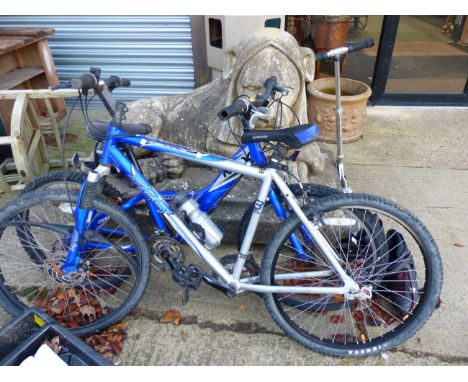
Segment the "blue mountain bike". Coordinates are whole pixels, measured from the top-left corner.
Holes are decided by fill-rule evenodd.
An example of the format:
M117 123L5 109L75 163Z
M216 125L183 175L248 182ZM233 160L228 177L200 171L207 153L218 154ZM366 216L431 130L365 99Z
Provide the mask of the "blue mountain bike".
M423 224L406 210L383 198L363 194L341 193L301 203L279 173L285 169L281 163L290 149L298 150L318 136L316 125L308 124L277 130L258 130L254 120L264 117L276 94L286 91L271 76L265 83L265 91L254 98L240 97L217 114L222 119L241 117L244 128L239 151L230 159L147 137L151 127L143 124L125 124L125 104L118 102L110 106L109 84L98 80L94 73L87 73L71 82L83 93L92 90L114 115L111 123L95 127L105 138L98 166L87 175L78 193L64 189L47 189L26 193L4 206L0 211L0 300L7 311L16 316L28 306L35 306L57 317L79 335L102 329L126 316L142 298L149 279L151 250L148 241L159 242L158 254L171 270L174 281L188 290L196 290L204 281L230 298L245 291L260 293L273 319L286 334L308 348L327 354L343 356L364 356L390 349L411 337L430 316L437 305L442 283L442 265L436 244ZM170 155L192 162L216 168L222 171L208 188L199 192L178 192L166 197L155 189L141 173L128 150L132 146ZM231 267L227 267L210 251L221 243L224 231L210 218L210 213L242 176L252 177L260 182L259 192L253 204L237 256ZM160 237L149 237L126 211L102 196L106 186L105 179L114 167L141 191L138 197L145 201ZM257 274L250 270L251 248L261 215L268 201L283 222L268 242ZM173 248L178 241L183 241L204 261L210 272L195 264L185 264ZM368 44L356 43L327 53L327 58L340 60L348 51L364 48ZM268 158L263 151L267 144L274 154Z

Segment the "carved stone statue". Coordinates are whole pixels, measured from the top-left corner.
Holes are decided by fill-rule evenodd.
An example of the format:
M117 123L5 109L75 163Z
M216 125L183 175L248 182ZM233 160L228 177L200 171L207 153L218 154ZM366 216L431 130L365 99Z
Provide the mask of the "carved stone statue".
M291 90L287 96L283 96L282 101L291 107L283 107L282 112L277 112L278 102L271 107L268 116L268 126L286 127L307 123L306 83L312 82L314 73L314 55L311 49L299 47L295 39L288 33L275 28L263 28L243 39L238 46L230 49L226 53L222 77L187 94L139 100L128 105L127 122L148 122L153 128L153 132L149 136L229 157L237 150L242 132L241 121L237 118L233 118L228 122L221 122L217 117L217 112L231 103L239 95L255 96L262 89L265 79L270 76L277 76L278 83ZM302 148L299 160L290 167L294 175L306 182L323 170L325 165L325 156L315 142ZM184 171L180 161L163 158L168 174L174 176Z

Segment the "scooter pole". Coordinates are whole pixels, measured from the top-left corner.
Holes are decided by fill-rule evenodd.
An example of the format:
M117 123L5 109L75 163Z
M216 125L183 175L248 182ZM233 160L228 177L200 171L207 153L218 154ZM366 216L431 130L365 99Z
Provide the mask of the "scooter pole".
M336 116L336 125L337 147L337 156L336 163L340 180L341 185L344 193L351 193L352 191L347 182L345 174L344 165L343 141L342 126L342 117L343 111L341 103L341 92L340 69L340 62L344 56L338 55L334 57L334 67L336 86L336 104L335 108Z

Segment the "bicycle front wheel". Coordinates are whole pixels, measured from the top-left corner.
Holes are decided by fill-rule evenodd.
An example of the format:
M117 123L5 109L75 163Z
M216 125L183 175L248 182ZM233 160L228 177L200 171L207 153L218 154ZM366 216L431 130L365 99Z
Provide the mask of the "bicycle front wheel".
M141 298L145 290L149 277L149 251L142 233L132 219L107 201L96 198L93 203L93 216L88 223L90 235L84 240L77 271L69 274L64 274L59 267L65 262L74 225L73 212L77 197L75 193L69 195L66 191L49 189L25 194L6 205L0 210L0 299L7 311L16 316L29 307L39 308L79 335L85 334L103 329L120 320L131 311ZM102 219L98 222L94 221L94 217Z
M407 340L419 330L433 312L438 302L442 283L442 266L437 247L431 235L418 219L395 204L382 198L361 194L343 194L322 198L313 209L309 207L303 211L319 230L337 254L340 265L351 278L371 292L367 297L355 297L343 294L277 293L265 293L264 298L268 310L281 329L299 343L315 351L334 356L365 356L388 350ZM261 270L262 284L268 285L314 287L340 287L344 284L336 271L319 247L304 232L304 227L297 216L292 216L278 231L265 250ZM299 238L304 256L298 257L296 249L289 240L293 233ZM303 272L304 277L298 277L297 272Z

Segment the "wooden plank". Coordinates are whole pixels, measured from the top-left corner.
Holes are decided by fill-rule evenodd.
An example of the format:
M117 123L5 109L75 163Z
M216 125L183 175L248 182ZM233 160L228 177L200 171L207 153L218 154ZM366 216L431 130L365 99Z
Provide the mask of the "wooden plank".
M23 117L23 121L21 129L21 134L26 150L28 150L34 134L34 128L28 115L26 111Z
M11 144L12 140L12 137L10 136L4 136L0 137L0 145L7 145Z
M51 35L55 33L55 28L0 28L0 35L9 36L29 36L37 38Z
M49 162L49 164L51 168L58 167L63 167L63 163L61 159L50 159ZM72 158L65 158L65 167L67 168L72 165Z
M11 122L11 134L12 138L21 137L21 125L23 117L27 107L28 102L28 98L26 93L17 95L15 103L13 107Z
M0 173L0 192L3 193L7 192L11 190L11 187L5 179L4 180L3 174Z
M13 36L7 37L9 36L0 36L0 54L3 55L13 51L17 49L19 49L29 44L34 42L34 38L29 37L25 36L21 37L22 36L17 36L16 38Z
M49 99L48 98L44 99L44 100L48 114L49 119L52 125L53 131L56 139L57 147L60 152L62 149L62 139L61 139L59 127L56 120L54 110L53 112L52 106Z
M17 170L21 177L31 181L32 175L31 167L27 160L27 153L21 127L23 123L28 101L27 94L19 94L13 108L11 122L11 133L12 141L11 146L14 159Z
M35 153L37 150L31 145L38 145L34 142L36 134L38 130L34 128L29 117L28 113L26 112L23 119L22 132L24 148L26 152L26 160L31 170L31 177L36 177L39 173L39 169Z
M24 68L20 68L15 70L11 72L6 73L0 76L0 89L11 89L16 86L17 86L26 81L40 74L44 73L44 69L40 67L26 67Z
M18 183L20 184L18 184L11 186L11 190L13 191L17 191L22 190L27 186L24 184Z
M28 157L28 159L33 159L35 153L38 147L40 140L42 136L40 130L36 129L35 131L34 129L33 137L29 146L27 155Z
M36 109L32 102L28 102L27 113L33 125L33 128L35 128L39 129L40 127L40 122L39 117L37 113Z
M44 137L41 131L41 136L39 144L39 149L43 163L43 168L45 165L49 166L49 157L48 155Z
M8 90L0 90L0 99L14 99L18 96L23 94L28 96L31 99L55 98L74 97L79 96L78 89L60 89L56 90L42 89L30 89Z
M41 173L43 161L42 159L40 150L38 150L41 137L40 131L36 130L32 139L30 147L28 151L28 160L33 170L33 177L38 177Z
M21 180L21 179L20 175L16 173L12 174L6 174L5 173L4 178L8 183L17 182Z
M58 85L60 82L58 78L55 65L48 43L47 39L44 39L37 42L37 51L39 55L49 85ZM62 110L66 110L65 103L63 99L55 99L51 102L54 106L54 110L60 111Z
M50 166L48 162L43 162L41 169L41 174L43 174L49 172L50 168Z

